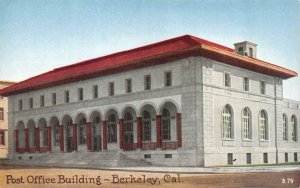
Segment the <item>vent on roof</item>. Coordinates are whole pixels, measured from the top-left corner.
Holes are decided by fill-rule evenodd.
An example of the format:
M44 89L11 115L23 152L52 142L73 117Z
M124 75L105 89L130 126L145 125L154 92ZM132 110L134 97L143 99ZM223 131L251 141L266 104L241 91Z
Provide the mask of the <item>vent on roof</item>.
M240 55L244 56L253 57L251 58L256 58L257 46L257 44L246 41L237 43L234 44L235 48L235 52Z

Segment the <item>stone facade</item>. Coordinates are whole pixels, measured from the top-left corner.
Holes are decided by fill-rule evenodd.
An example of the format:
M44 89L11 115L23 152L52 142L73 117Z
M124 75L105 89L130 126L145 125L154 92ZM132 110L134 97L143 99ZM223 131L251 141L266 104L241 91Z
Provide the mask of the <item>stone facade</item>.
M237 61L257 61L256 59L234 54L233 50L200 40L215 47L202 46L200 55L194 51L198 46L194 46L188 55L171 57L164 59L168 62L161 63L157 60L150 65L127 69L121 71L73 82L13 94L9 93L8 131L9 149L9 159L24 160L34 158L51 153L51 157L60 156L70 153L77 153L87 158L96 153L117 152L132 160L144 160L154 165L177 166L213 166L293 162L300 161L300 132L299 127L300 121L300 102L283 99L282 77L276 77L277 71L267 74L255 72L249 68L243 68L227 63L216 61L220 56L210 56L206 50L211 50L216 54L215 48L221 49L221 54L233 58ZM285 70L286 78L298 75L294 72ZM288 127L283 128L283 117L287 117ZM283 139L283 130L287 130L287 138ZM56 163L65 163L65 160L57 160ZM146 89L146 82L152 86ZM195 44L195 37L193 41L187 44ZM177 47L186 43L179 42ZM151 80L145 81L150 74ZM191 36L183 36L190 40ZM154 48L156 45L144 48ZM137 53L135 48L131 53Z

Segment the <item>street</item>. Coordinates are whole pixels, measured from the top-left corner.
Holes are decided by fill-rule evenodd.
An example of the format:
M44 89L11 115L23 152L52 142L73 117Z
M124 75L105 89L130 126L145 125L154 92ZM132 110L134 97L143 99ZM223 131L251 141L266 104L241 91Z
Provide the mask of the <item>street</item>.
M240 187L292 187L296 188L300 187L300 172L261 173L226 173L222 174L202 173L197 174L173 173L161 172L157 173L153 172L136 172L128 171L106 170L77 169L63 168L32 167L16 166L0 166L0 187L25 187L91 187L161 187Z

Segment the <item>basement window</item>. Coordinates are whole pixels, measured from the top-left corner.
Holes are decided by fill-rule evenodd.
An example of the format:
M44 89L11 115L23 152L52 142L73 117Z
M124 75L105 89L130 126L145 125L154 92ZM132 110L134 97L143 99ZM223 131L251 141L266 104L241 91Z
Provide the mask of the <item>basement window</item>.
M165 158L172 158L172 154L165 154Z
M144 154L144 158L147 159L151 158L151 154Z

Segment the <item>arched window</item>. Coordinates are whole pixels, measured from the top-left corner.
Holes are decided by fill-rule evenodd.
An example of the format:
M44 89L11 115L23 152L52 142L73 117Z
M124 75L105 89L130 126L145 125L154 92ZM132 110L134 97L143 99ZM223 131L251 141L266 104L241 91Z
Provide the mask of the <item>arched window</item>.
M85 118L81 118L79 122L79 144L85 144L86 142L86 120Z
M231 139L233 138L233 134L232 132L233 128L232 121L232 113L231 109L229 105L226 105L223 110L222 113L222 118L223 134L223 138L231 138Z
M169 110L165 109L163 109L162 116L162 139L165 140L171 140L171 132L170 128L171 122L170 114Z
M108 143L118 142L117 141L117 127L116 116L114 114L110 114L108 118Z
M286 141L288 140L288 123L287 120L288 122L287 117L284 113L283 115L283 140Z
M252 135L251 134L251 129L250 110L248 108L244 108L242 114L242 118L243 134L243 139L251 139Z
M263 109L259 114L259 118L260 134L260 139L263 140L268 140L268 132L267 119L267 115L265 111Z
M143 141L151 141L151 116L150 112L149 112L145 110L143 113L143 117L142 124L143 122L142 131L142 135Z
M132 113L127 112L124 117L124 143L127 144L133 143L133 118L131 114Z
M293 142L297 141L297 123L295 115L293 115L291 119L291 138Z

